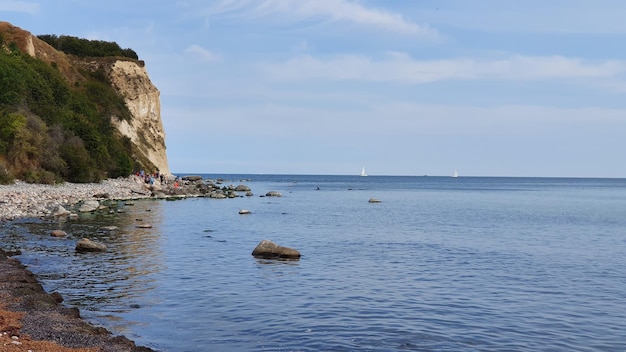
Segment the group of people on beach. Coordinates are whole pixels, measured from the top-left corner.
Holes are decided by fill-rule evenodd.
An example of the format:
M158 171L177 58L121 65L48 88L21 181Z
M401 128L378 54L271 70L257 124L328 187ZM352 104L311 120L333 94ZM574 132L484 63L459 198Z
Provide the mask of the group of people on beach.
M158 179L161 185L166 185L169 181L167 176L162 173L158 170L154 173L150 174L145 172L144 170L140 170L135 173L135 176L139 178L144 182L152 186L156 183ZM179 179L177 176L174 180L173 188L179 188Z

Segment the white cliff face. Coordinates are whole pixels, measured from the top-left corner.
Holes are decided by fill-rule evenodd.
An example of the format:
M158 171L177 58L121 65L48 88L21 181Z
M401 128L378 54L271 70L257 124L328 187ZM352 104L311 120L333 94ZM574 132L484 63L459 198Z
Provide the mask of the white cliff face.
M161 173L170 174L165 147L165 134L160 113L160 92L151 82L146 70L138 62L125 60L117 60L110 68L109 77L114 87L124 98L127 106L133 117L129 121L121 120L117 117L112 118L113 125L125 136L129 138L137 147L140 153L151 162ZM144 170L148 172L153 172L158 170Z

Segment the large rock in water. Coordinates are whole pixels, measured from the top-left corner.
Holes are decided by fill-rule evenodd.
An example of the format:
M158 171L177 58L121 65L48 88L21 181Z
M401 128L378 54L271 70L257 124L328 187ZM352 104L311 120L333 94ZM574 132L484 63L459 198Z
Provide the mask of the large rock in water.
M99 208L100 204L97 200L87 200L82 204L78 210L80 212L93 212L97 210Z
M291 248L278 245L272 241L266 240L262 240L256 247L253 251L252 255L257 258L289 259L299 259L301 256L300 252L296 250Z
M192 181L200 181L204 178L202 176L198 175L187 175L182 177L183 180Z
M83 238L77 242L75 250L78 252L103 252L107 251L107 247L103 244L92 241L86 238Z

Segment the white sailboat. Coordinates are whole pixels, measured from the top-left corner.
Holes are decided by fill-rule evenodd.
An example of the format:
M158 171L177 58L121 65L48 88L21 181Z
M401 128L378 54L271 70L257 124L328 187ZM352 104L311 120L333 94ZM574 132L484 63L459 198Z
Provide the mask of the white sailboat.
M453 174L452 177L457 178L455 177L459 177L458 171L455 169Z
M363 167L361 171L360 176L368 176L366 172L365 167Z

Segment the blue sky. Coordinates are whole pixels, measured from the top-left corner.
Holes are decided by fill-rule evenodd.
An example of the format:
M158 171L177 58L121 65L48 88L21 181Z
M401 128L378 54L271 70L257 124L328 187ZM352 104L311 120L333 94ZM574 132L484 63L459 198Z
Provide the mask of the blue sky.
M456 168L461 176L509 176L626 177L626 20L626 2L619 0L474 0L424 1L360 0L192 0L180 1L134 0L101 2L76 0L0 1L0 18L35 34L57 34L112 41L131 48L144 60L153 83L159 88L170 168L173 172L322 174L358 174L364 164L371 175L451 175Z

